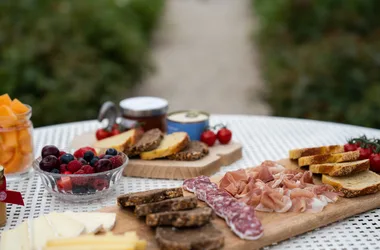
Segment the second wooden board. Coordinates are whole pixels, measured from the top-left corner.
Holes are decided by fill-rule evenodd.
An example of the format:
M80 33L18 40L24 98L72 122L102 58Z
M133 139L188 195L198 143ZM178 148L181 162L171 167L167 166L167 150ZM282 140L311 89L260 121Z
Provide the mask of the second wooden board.
M293 212L279 213L274 213L256 212L263 226L264 230L264 234L260 239L251 241L247 240L242 240L232 232L223 219L218 218L213 221L214 225L223 232L225 239L225 244L224 249L258 249L290 238L337 221L364 212L374 209L380 206L380 193L369 195L349 199L347 198L341 198L335 203L330 203L319 213L297 213ZM122 233L128 231L136 231L141 238L147 240L148 244L148 250L157 250L158 248L155 239L155 234L154 230L146 225L144 220L135 217L132 210L125 210L115 206L101 210L104 212L114 212L118 215L116 225L113 231L116 233ZM287 159L279 161L288 168L298 168L295 163ZM314 177L315 183L321 183L319 177ZM221 177L216 177L211 179L217 183ZM199 206L205 206L205 202L199 202ZM188 195L190 193L184 192Z
M242 158L242 147L240 143L235 142L231 142L225 145L217 144L209 148L209 154L200 160L192 161L179 161L163 159L149 160L131 159L128 165L125 169L123 173L124 176L168 179L185 179L203 175L209 176L217 172L220 168L220 167L229 165ZM96 141L95 132L89 132L75 137L70 146L72 148L78 148L94 144Z

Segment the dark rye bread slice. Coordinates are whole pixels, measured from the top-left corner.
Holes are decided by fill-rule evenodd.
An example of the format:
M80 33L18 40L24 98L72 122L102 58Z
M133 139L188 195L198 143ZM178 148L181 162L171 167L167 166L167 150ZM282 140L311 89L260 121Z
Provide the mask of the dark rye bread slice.
M185 149L175 154L168 156L168 158L172 160L185 161L191 161L198 160L202 158L208 154L209 152L208 146L204 143L199 141L191 141Z
M193 228L183 228L179 229L171 227L158 227L156 230L156 240L161 250L214 250L221 249L224 244L224 237L221 231L215 228L211 222L201 227Z
M146 224L153 227L158 226L165 226L184 227L201 226L209 222L214 217L213 210L208 207L200 207L190 210L179 211L163 212L150 214L146 216Z
M127 207L154 202L162 201L163 200L170 199L183 196L183 192L182 187L177 187L179 188L160 189L156 189L147 191L131 193L122 195L117 198L117 202L119 206L123 207Z
M164 136L160 129L155 128L157 129L152 129L145 132L139 141L134 145L129 148L125 153L129 156L134 156L146 151L150 151L156 149L160 144Z
M193 196L180 197L151 203L138 205L135 208L134 213L138 216L145 216L149 214L168 211L177 211L191 209L196 207L197 205L197 200L196 196L192 195Z

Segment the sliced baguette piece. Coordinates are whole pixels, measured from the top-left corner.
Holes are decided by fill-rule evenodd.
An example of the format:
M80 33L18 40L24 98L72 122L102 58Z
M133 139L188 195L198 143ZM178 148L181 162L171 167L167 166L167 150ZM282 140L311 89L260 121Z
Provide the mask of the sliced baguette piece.
M326 174L330 176L343 176L364 171L369 170L370 164L369 160L367 159L363 159L365 160L361 160L352 162L335 163L315 164L309 166L309 171L316 174Z
M332 186L337 190L343 193L345 197L349 198L354 197L370 194L377 193L380 189L380 176L372 171L363 171L358 173L349 175L348 176L334 177L326 175L322 175L322 181L324 184L328 184Z
M136 206L137 205L160 201L164 200L183 196L183 191L182 187L176 187L178 188L158 189L151 190L140 192L130 193L122 195L121 195L117 198L117 202L119 206L124 207Z
M298 164L300 167L305 166L313 165L314 164L335 163L345 162L354 161L358 160L360 155L359 151L352 151L348 152L332 154L325 154L317 155L302 157L298 159Z
M177 153L184 149L188 144L190 141L188 134L185 132L177 132L167 135L165 135L159 146L155 149L151 151L144 152L140 154L140 158L144 160L151 160L153 159L166 157Z
M135 144L141 137L143 132L139 129L131 129L127 131L114 136L109 137L98 141L93 144L93 147L98 148L113 148L119 151L123 152L126 148L131 146Z
M150 214L146 216L146 224L153 227L158 226L167 226L182 227L186 227L201 226L207 224L214 217L213 210L208 207L201 207L190 210L178 211L163 212Z
M125 153L129 156L139 155L141 153L146 151L150 151L156 149L160 144L164 136L160 129L155 128L157 129L152 129L145 132L137 143L130 147L125 149Z
M169 211L175 211L186 210L191 209L197 207L197 199L195 195L191 195L191 196L180 197L171 199L169 199L157 202L154 202L146 204L136 205L134 212L136 216L145 216L149 214L154 213Z
M341 153L344 152L344 146L342 145L330 145L328 146L313 147L307 148L294 149L289 151L289 158L292 159L298 159L305 156L319 155L322 154Z

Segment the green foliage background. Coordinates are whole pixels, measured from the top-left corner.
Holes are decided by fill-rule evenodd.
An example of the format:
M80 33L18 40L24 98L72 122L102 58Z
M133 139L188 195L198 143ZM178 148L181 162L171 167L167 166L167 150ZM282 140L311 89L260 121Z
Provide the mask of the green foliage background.
M11 97L16 98L33 106L33 123L37 126L80 120L96 118L100 105L107 100L118 100L124 97L132 86L138 83L151 68L149 57L149 43L151 35L164 6L164 0L13 0L11 1L0 1L0 94L9 93Z
M269 90L268 99L274 111L274 115L326 120L380 128L380 118L378 114L380 106L380 16L377 12L380 8L380 1L376 0L253 0L253 9L260 22L260 29L257 34L262 58L262 66Z

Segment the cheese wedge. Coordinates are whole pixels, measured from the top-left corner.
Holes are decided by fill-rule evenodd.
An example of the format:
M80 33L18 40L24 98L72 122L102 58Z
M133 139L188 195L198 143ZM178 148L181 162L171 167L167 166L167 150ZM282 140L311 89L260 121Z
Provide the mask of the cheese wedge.
M103 227L101 222L93 219L93 215L92 217L90 213L76 213L71 211L67 211L63 213L64 215L69 217L83 224L85 228L83 232L83 234L94 234L100 231Z
M85 228L85 226L81 223L80 222L62 214L62 213L53 212L45 216L44 214L44 216L53 229L59 237L75 237L80 235L84 232Z
M29 227L30 236L32 244L32 250L38 250L42 248L46 243L48 240L56 238L57 236L51 225L49 223L44 216L41 216L41 217L31 220L28 221Z
M95 212L91 212L91 217L92 219L101 223L104 231L108 231L112 230L115 225L116 219L116 213L109 213Z
M137 129L131 129L127 131L114 136L109 137L95 142L93 145L94 148L99 148L103 149L108 148L113 148L117 150L122 152L129 147L133 145L141 138L142 134L143 134L141 130Z
M1 240L0 243L0 249L3 250L8 250L6 249L13 250L28 250L32 249L29 233L28 223L24 222L15 228L11 230L5 231L2 234Z

